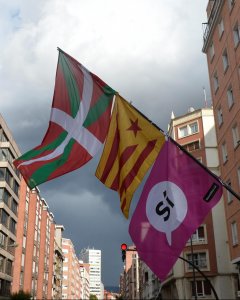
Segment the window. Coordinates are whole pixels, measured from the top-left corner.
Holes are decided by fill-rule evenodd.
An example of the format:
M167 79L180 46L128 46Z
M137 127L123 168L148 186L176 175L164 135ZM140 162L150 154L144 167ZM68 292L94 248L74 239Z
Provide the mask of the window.
M230 193L227 189L227 202L230 203L233 201L233 197L232 193ZM229 185L230 188L231 186L231 181L229 181L228 180L227 185Z
M145 283L148 282L149 277L148 274L147 270L144 274L144 281Z
M235 0L228 0L229 10L231 11L235 3Z
M240 187L240 168L239 166L237 171L238 175L238 183Z
M201 269L202 268L207 268L207 259L206 252L201 252L197 253L193 253L193 264L197 266L197 267ZM192 256L191 254L187 254L187 260L191 262L192 262ZM192 269L193 268L189 263L188 265L188 269Z
M219 82L217 72L215 72L214 75L213 79L214 89L215 93L216 93L219 87Z
M233 139L234 148L235 148L239 145L240 141L239 137L239 133L237 124L236 123L232 129L232 133Z
M22 252L21 261L21 267L24 267L25 258L25 254L23 253Z
M12 261L11 260L7 260L6 265L6 273L11 276L12 274Z
M223 117L222 108L220 108L222 107L218 108L217 112L218 124L220 127L222 125L223 121Z
M227 91L227 95L228 105L229 109L233 106L234 102L233 90L231 86L230 86Z
M205 229L204 225L202 225L193 233L192 238L192 242L195 243L202 243L206 241L205 236Z
M0 168L0 181L4 181L5 179L5 168Z
M179 129L179 136L180 138L190 135L197 133L198 133L199 129L198 126L198 122L194 122L192 123L191 123L187 125L180 127L179 127L178 131Z
M4 188L3 201L4 203L9 206L10 201L11 197L10 193L5 189Z
M9 171L9 170L5 168L5 179L9 186L12 187L12 183L13 177Z
M210 61L211 60L212 61L214 57L215 53L214 46L213 42L212 42L209 48Z
M198 131L198 124L199 123L195 122L189 125L190 133L191 134L197 133Z
M0 255L0 272L4 272L4 267L5 257L4 256Z
M24 273L22 271L20 274L20 286L23 286Z
M225 49L222 55L223 67L224 72L226 72L226 71L228 68L229 64L227 50Z
M26 248L26 236L24 234L22 244L23 248ZM35 244L34 247L36 248Z
M32 273L35 273L36 263L37 262L33 261L32 266Z
M0 151L0 161L9 161L9 162L11 165L14 159L14 157L11 151L7 148L1 148Z
M225 141L222 145L222 155L223 163L227 162L228 158L227 151L227 147Z
M1 209L1 223L6 227L8 227L8 220L9 216L4 209Z
M234 246L238 244L238 235L237 228L237 224L238 223L234 222L231 224L232 240L232 245Z
M184 137L188 135L187 126L185 126L180 128L179 129L179 135L180 137Z
M224 24L223 19L221 19L218 25L219 37L220 38L221 38L224 32Z
M200 149L200 144L199 140L197 141L195 141L188 144L183 145L184 149L185 149L189 152L190 152Z
M197 280L196 282L196 286L193 281L191 281L192 291L192 297L196 296L196 295L200 297L210 296L211 294L211 286L209 282L205 280L203 281ZM195 285L195 289L194 288Z
M0 201L2 201L7 205L9 205L9 202L11 198L11 196L7 190L2 188L0 188Z
M3 130L3 129L0 128L0 141L3 142L7 142L8 141L6 136Z
M233 35L235 48L237 47L240 41L240 28L238 24L239 23L236 23L233 29Z
M1 150L0 148L0 160L3 161L7 161L7 149L2 148Z
M11 218L10 220L10 224L9 229L14 235L16 232L16 221L15 220Z
M5 249L6 245L6 241L7 237L3 232L0 232L0 247L4 249Z
M14 180L13 181L13 188L14 192L18 197L19 187L18 183Z
M15 215L17 215L18 207L18 203L13 199L12 198L11 209Z
M28 212L29 205L29 201L27 200L26 199L25 207L25 211Z

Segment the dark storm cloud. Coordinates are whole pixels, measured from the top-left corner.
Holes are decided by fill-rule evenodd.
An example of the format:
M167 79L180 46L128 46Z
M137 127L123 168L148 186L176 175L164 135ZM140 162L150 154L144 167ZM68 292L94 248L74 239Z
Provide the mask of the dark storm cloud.
M138 0L125 0L118 2L110 0L78 1L72 0L68 1L51 0L34 2L35 7L24 1L2 1L0 15L0 41L2 46L0 50L0 112L7 122L22 152L39 145L47 129L50 114L57 60L57 47L61 48L77 59L91 71L100 77L140 110L165 131L172 111L178 116L186 113L190 106L197 108L204 106L203 85L209 97L209 89L206 58L202 51L202 22L206 21L205 12L207 1L197 0L168 1ZM122 242L130 243L128 232L128 222L121 213L118 194L105 187L94 175L100 154L82 168L39 186L42 195L48 203L57 223L65 226L64 236L72 239L78 254L82 247L94 247L102 250L103 260L103 284L108 285L118 285L118 279L122 268L120 246ZM142 185L135 195L131 209L132 213L139 197Z

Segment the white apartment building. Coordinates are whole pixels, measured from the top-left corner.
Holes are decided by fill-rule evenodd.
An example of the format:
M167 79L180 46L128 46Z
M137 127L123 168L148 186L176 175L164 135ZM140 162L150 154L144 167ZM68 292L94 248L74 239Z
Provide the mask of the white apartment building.
M101 250L99 250L86 248L82 250L80 254L80 258L84 263L88 263L90 265L89 272L89 278L90 294L95 295L96 295L98 299L101 299L102 295L101 288Z
M20 151L9 130L0 113L0 297L8 297L10 294L13 278L12 269L13 269L14 255L16 244L16 227L18 219L19 191L20 181L20 175L13 165L13 160L17 158L20 154Z

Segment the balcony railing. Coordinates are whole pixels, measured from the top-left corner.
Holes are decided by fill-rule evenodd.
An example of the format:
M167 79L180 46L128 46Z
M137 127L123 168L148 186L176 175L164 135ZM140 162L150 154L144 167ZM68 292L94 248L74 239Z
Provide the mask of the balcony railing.
M204 48L208 40L209 36L210 33L217 16L219 9L223 3L223 1L221 0L209 0L213 2L211 12L209 16L208 21L207 23L202 23L203 27L203 38L204 46L203 46Z

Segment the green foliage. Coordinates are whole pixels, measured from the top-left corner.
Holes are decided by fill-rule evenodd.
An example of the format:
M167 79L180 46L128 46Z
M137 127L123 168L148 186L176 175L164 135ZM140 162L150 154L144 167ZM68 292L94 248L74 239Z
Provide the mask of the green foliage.
M98 300L97 296L92 294L90 294L90 298L88 299L93 300Z
M10 299L15 300L31 300L31 294L27 292L25 292L22 290L20 290L20 291L16 293L12 293Z

